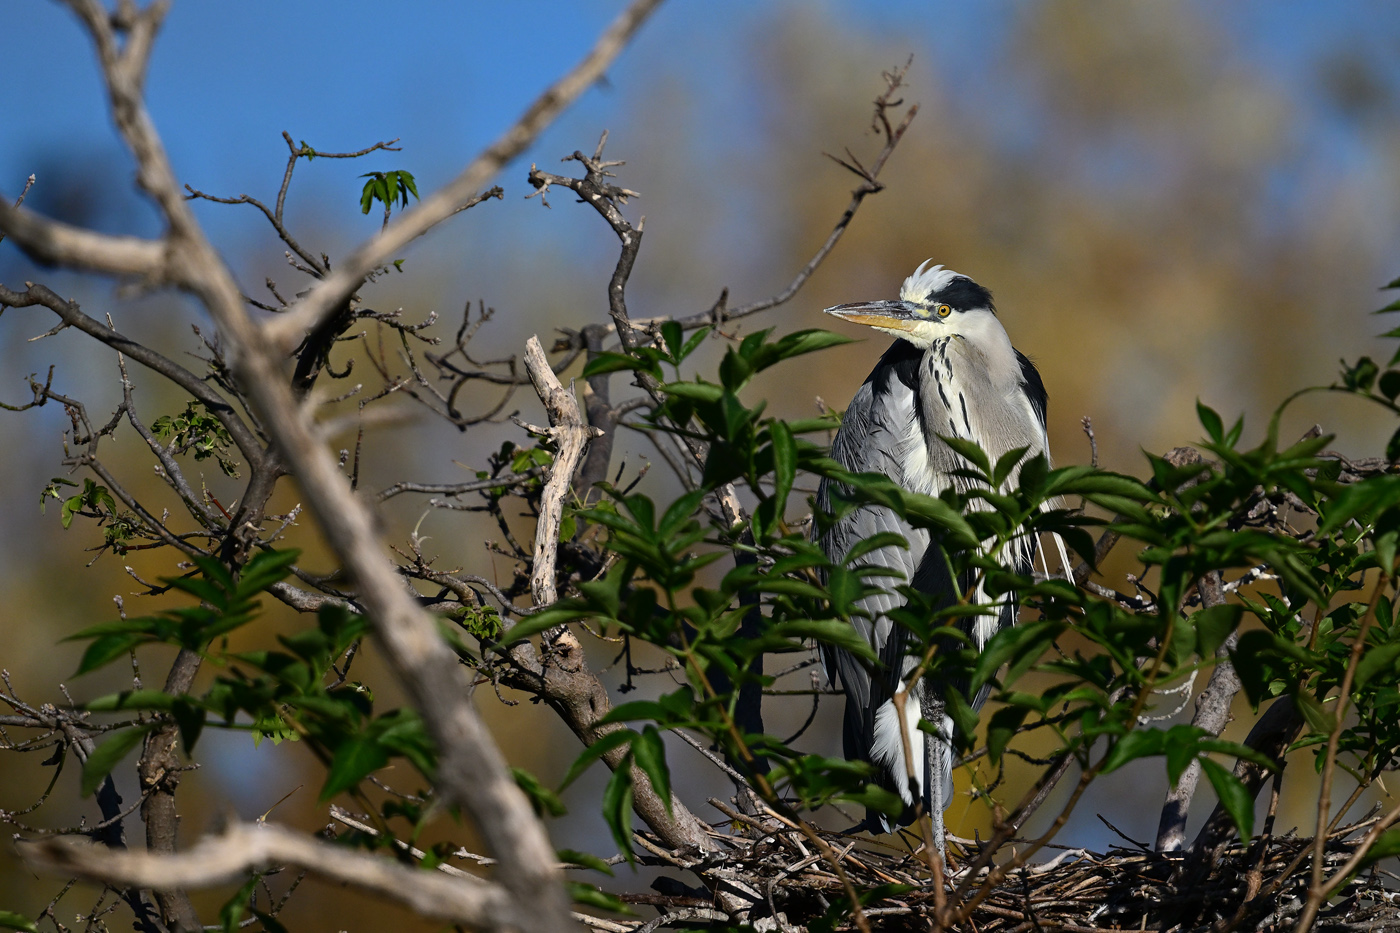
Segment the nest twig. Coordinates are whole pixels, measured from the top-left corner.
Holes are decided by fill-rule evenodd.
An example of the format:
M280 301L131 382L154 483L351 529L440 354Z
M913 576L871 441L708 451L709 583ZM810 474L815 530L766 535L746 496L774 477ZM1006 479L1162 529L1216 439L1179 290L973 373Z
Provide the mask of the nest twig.
M1291 833L1281 837L1262 837L1212 853L1158 853L1122 845L1101 853L1065 848L1046 861L1015 871L952 928L987 933L1035 933L1107 931L1148 929L1176 933L1292 930L1307 898L1308 872L1298 868L1298 855L1311 849L1312 839ZM840 879L803 836L785 827L736 814L729 832L714 831L726 846L715 853L668 851L650 834L638 834L643 864L685 870L700 879L708 890L688 887L670 877L654 882L655 893L621 895L624 902L655 907L659 916L632 924L649 930L694 921L687 912L700 906L715 911L722 903L748 905L742 913L729 912L728 921L788 933L825 918L839 930L853 928ZM823 833L851 880L863 891L884 886L885 895L868 901L864 912L874 928L890 930L938 930L927 864L916 851L860 836ZM1400 878L1380 864L1360 871L1320 913L1315 931L1400 929ZM1333 872L1350 857L1374 820L1372 816L1332 832L1326 844L1326 862ZM956 869L967 853L950 844L949 911L959 910L951 892L967 878Z

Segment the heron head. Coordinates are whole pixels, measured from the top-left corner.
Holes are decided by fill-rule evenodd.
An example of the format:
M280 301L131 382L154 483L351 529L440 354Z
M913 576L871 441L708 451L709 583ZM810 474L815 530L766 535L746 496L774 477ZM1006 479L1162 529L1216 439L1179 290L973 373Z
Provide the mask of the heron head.
M850 303L828 308L824 312L852 322L869 326L909 341L925 349L942 337L956 336L975 341L990 327L998 328L991 293L967 276L925 261L903 282L898 299Z

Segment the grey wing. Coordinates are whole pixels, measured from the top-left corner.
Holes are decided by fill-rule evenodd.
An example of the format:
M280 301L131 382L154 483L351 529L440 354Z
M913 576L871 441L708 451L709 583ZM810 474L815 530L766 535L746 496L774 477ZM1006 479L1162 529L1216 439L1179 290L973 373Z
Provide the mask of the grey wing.
M889 545L862 556L859 564L895 571L899 576L870 578L883 591L860 599L855 606L863 616L851 619L858 632L872 644L884 667L873 674L857 656L840 649L824 646L822 652L826 675L834 684L838 679L846 693L845 749L847 757L868 760L876 710L894 692L905 669L906 634L885 615L905 602L902 596L890 590L904 582L915 583L928 545L928 533L908 525L887 507L867 504L847 513L822 536L820 543L831 558L840 561L853 545L878 533L893 532L908 540L908 549ZM900 452L908 443L915 413L912 392L896 378L881 380L879 370L857 393L845 415L832 447L832 457L852 472L876 472L906 486ZM824 480L818 490L818 508L829 509L835 483Z

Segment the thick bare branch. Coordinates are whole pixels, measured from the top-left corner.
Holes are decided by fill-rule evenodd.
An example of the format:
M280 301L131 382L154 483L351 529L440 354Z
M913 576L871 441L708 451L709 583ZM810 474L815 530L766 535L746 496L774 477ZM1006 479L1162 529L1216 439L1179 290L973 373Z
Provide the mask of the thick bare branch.
M548 411L551 427L546 431L559 445L542 496L536 532L531 591L536 607L548 606L557 599L555 572L559 527L564 501L587 442L598 430L585 424L573 393L565 389L554 374L536 336L527 341L525 367ZM546 637L545 657L541 660L525 642L510 650L516 667L505 679L545 699L559 714L585 745L592 745L620 724L598 725L611 706L607 691L587 667L581 645L571 632L561 628ZM677 800L661 800L642 771L633 766L634 809L670 846L710 848L712 844L703 824ZM604 755L605 764L616 770L625 758L625 749L617 748Z
M331 546L355 583L390 663L427 725L440 753L439 789L446 804L460 804L470 815L502 863L504 884L522 901L530 899L536 908L519 924L525 931L560 931L570 927L568 905L547 836L471 704L469 684L454 655L438 633L436 621L419 607L387 558L370 507L354 495L333 456L320 442L309 413L297 403L281 363L286 355L247 314L242 295L226 265L205 238L180 191L140 94L145 56L164 5L149 7L127 25L127 40L118 50L112 21L95 0L69 0L97 42L116 122L138 163L140 181L165 214L170 229L172 277L206 304L226 344L229 364L299 483ZM633 6L645 12L655 5L654 1ZM525 122L537 129L538 119Z
M333 805L328 809L332 818L358 832L377 838L383 835L380 831L342 808ZM603 933L628 933L635 928L635 924L620 924L575 911L572 918ZM401 852L421 862L427 857L427 853L395 837L391 844ZM439 862L433 869L453 877L467 877L476 880L475 876L446 862ZM452 853L455 857L468 858L484 866L495 864L495 860L481 857L460 848ZM615 856L614 861L621 860L621 856Z
M1302 731L1305 722L1301 713L1291 697L1284 695L1275 700L1256 722L1245 739L1244 744L1281 763L1285 752ZM1206 853L1228 840L1235 831L1233 819L1223 805L1217 804L1193 842L1192 850L1199 853ZM1267 767L1241 758L1235 765L1234 774L1244 785L1251 797L1257 796L1270 772Z
M495 173L524 150L538 135L604 73L661 0L633 0L577 66L538 97L512 127L477 157L454 180L387 225L380 234L340 261L336 268L288 312L266 324L271 345L284 349L291 347L350 297L369 271L391 260L413 240L458 211L462 203L477 193Z
M1229 659L1229 653L1236 645L1238 632L1232 634L1217 652L1217 662L1206 688L1198 698L1192 725L1204 729L1213 736L1219 736L1230 721L1231 705L1243 686ZM1187 816L1201 773L1199 761L1193 760L1167 795L1161 815L1156 842L1157 851L1176 851L1184 848ZM1226 597L1222 579L1219 571L1212 571L1202 578L1198 586L1204 607L1224 605Z
M541 826L505 768L504 761L469 701L469 686L454 655L438 634L436 622L417 605L386 557L373 515L365 502L354 494L332 454L320 443L307 412L297 404L276 362L278 355L246 313L237 290L225 274L222 281L211 281L203 295L230 345L238 348L234 366L298 481L331 546L354 581L390 663L428 725L441 753L439 776L441 796L467 809L506 867L505 882L520 895L533 898L538 908L527 929L556 930L567 928L567 905L553 864L554 855Z
M24 251L38 262L109 275L136 276L158 282L167 280L167 244L162 241L97 233L45 218L29 210L12 205L0 194L0 232L12 238Z
M122 4L116 17L112 16L98 0L66 0L67 4L82 21L95 44L107 89L110 109L118 129L137 162L137 182L156 203L169 225L168 239L173 245L188 239L198 231L197 223L183 201L183 197L159 135L143 103L144 79L155 37L170 6L169 0L159 0L138 11L134 4ZM118 40L118 31L125 35Z
M387 859L336 846L272 824L234 823L222 836L206 838L184 854L172 855L113 851L89 844L54 839L22 844L21 852L33 866L113 885L157 890L198 889L243 882L249 872L279 865L297 866L317 876L404 904L425 916L484 929L530 929L533 904L517 900L504 887L464 873L453 875L416 870Z
M554 441L557 450L541 497L540 514L537 522L531 585L532 596L536 607L548 606L557 600L555 577L559 531L564 506L575 470L590 439L601 432L585 423L573 393L564 388L552 369L537 337L533 335L526 343L525 364L536 391L545 405L551 426L537 431Z
M558 639L542 661L527 642L511 650L512 665L501 674L501 683L539 697L553 709L584 745L590 746L612 732L626 727L619 723L598 724L611 709L611 701L607 689L587 667L582 648L571 633ZM719 846L705 825L674 795L668 803L658 795L643 772L633 765L633 809L667 846L676 849L709 851ZM603 754L602 761L615 771L627 756L626 747L616 747Z

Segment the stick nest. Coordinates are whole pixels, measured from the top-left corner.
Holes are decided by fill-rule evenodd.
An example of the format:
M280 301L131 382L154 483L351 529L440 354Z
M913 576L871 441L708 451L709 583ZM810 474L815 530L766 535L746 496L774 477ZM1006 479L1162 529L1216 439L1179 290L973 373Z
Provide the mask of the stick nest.
M1260 836L1246 846L1235 843L1212 853L1157 853L1131 839L1102 853L1057 847L1051 859L1016 869L988 889L986 867L969 876L977 846L950 844L950 873L941 928L986 933L1152 930L1168 933L1291 930L1307 898L1312 862L1312 839L1291 833L1279 837ZM624 902L656 906L661 916L634 928L645 933L667 926L728 920L776 931L858 929L836 868L804 834L777 823L734 822L735 834L715 832L724 849L703 854L667 851L651 836L639 835L645 864L682 868L702 879L710 891L663 877L652 884L656 894L623 895ZM871 930L939 930L929 865L911 838L907 848L865 837L822 832L822 837L857 891L876 891L863 910ZM1383 860L1360 871L1321 911L1315 931L1400 930L1400 879ZM1324 853L1328 877L1345 863L1376 818L1374 814L1330 834ZM1018 842L1006 845L993 864L1010 861Z

